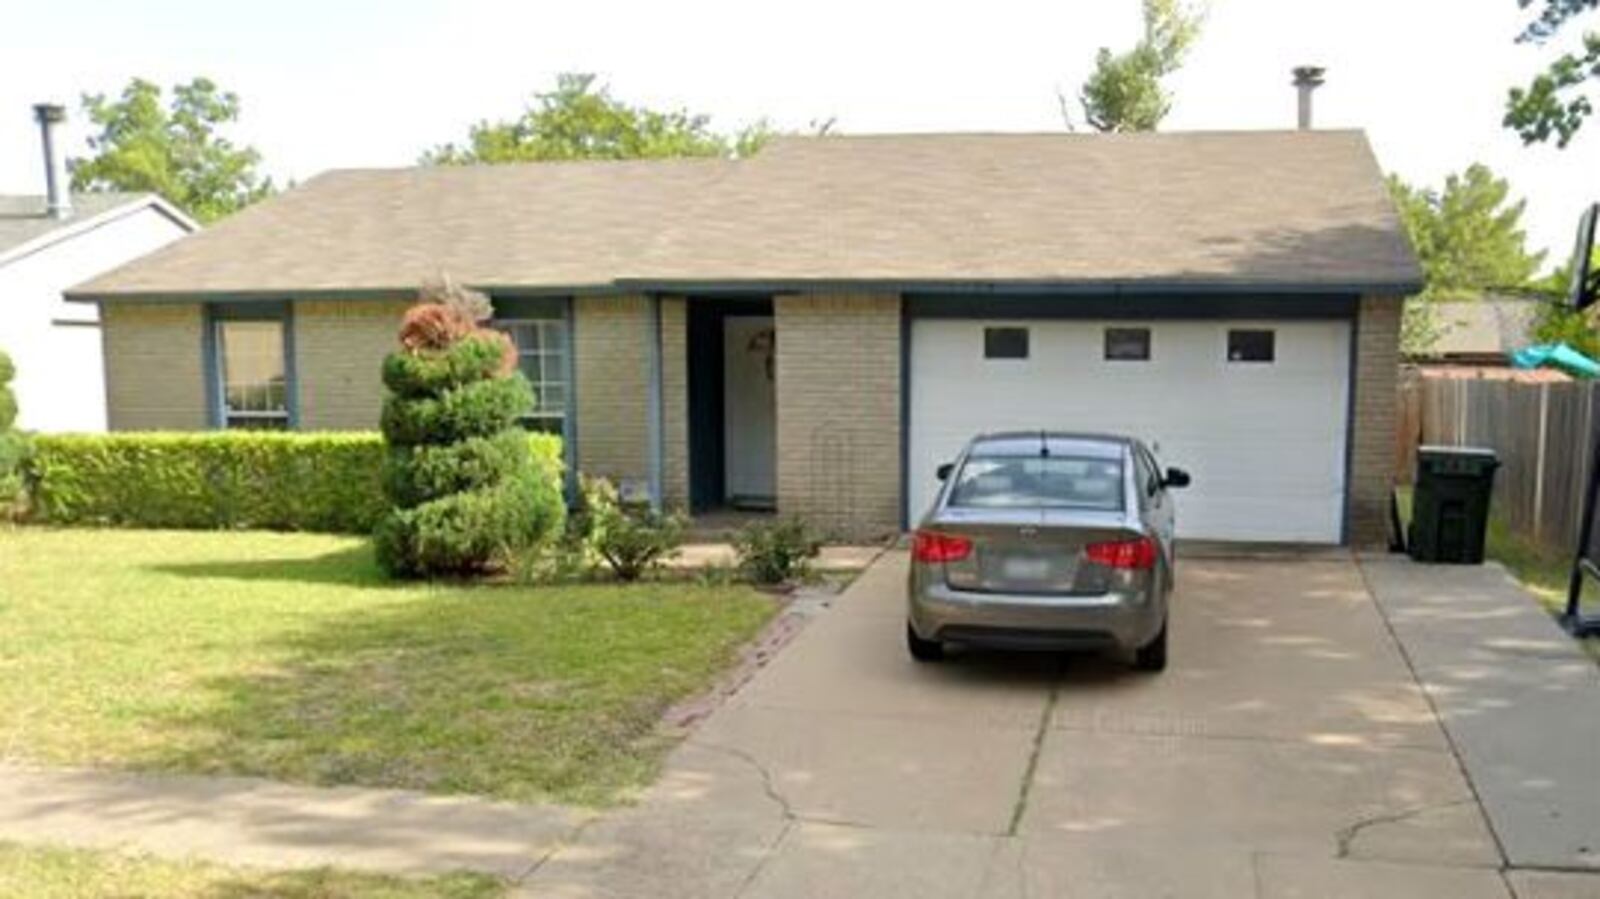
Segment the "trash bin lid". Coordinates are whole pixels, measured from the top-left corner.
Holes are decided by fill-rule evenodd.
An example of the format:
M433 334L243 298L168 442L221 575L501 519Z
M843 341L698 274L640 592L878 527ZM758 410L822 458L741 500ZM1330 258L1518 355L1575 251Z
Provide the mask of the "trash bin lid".
M1436 457L1461 457L1494 461L1498 460L1495 450L1483 447L1432 445L1418 446L1418 454Z

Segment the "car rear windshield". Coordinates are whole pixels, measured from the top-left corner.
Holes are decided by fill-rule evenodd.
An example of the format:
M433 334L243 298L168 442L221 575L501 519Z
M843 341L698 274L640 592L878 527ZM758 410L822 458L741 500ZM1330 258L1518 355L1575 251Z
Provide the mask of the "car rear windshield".
M1118 459L1071 456L972 456L967 459L953 485L948 506L966 508L1076 508L1113 511L1123 510L1123 467Z

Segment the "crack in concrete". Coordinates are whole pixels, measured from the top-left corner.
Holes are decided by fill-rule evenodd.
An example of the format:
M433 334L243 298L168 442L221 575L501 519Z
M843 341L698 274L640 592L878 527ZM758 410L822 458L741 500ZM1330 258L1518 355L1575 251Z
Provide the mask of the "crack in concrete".
M789 800L777 787L771 772L756 758L748 752L737 748L694 739L689 745L709 750L740 761L755 771L759 779L765 796L779 807L782 818L786 821L791 822L802 819Z
M746 895L757 879L776 855L795 827L795 821L786 819L784 826L772 843L762 854L746 876L735 889L733 894L735 898Z
M1364 818L1338 831L1335 836L1337 849L1335 857L1341 859L1349 858L1353 843L1366 830L1372 827L1404 822L1430 812L1475 804L1475 800L1470 798L1415 807L1394 812L1388 812Z
M578 843L585 832L600 819L601 815L596 815L581 822L546 852L536 858L519 874L512 878L510 882L512 886L521 886L548 862L563 850Z
M779 807L782 818L787 822L869 830L875 829L873 825L851 820L804 813L796 810L791 802L777 787L771 771L753 755L738 748L696 740L692 745L728 756L744 763L757 773L766 797Z
M1061 682L1058 671L1058 676L1049 693L1037 727L1029 756L1024 770L1016 800L1006 829L1002 835L1008 837L1016 836L1025 812L1045 739L1051 727L1051 721L1061 693Z

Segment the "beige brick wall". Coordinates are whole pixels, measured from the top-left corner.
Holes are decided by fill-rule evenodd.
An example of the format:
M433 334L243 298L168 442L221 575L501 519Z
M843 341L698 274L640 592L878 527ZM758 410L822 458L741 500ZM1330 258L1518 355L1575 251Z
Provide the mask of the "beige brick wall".
M649 341L651 336L650 301L642 296L578 297L574 302L574 348L578 468L582 473L647 483L650 474ZM662 298L663 492L665 503L676 508L688 505L687 302L681 297Z
M1361 300L1356 330L1356 364L1353 420L1349 523L1349 542L1356 547L1382 546L1387 540L1389 494L1393 483L1397 422L1396 418L1401 298L1371 295Z
M299 403L299 427L303 430L369 430L377 428L384 394L381 378L382 359L395 348L400 319L409 303L403 300L359 300L351 301L300 301L293 303L294 341Z
M859 539L898 532L901 507L900 334L901 301L897 295L797 295L775 297L778 509L781 514L796 514L833 537Z
M103 309L102 330L107 386L108 423L111 430L201 430L209 427L203 359L204 312L199 304L106 304Z

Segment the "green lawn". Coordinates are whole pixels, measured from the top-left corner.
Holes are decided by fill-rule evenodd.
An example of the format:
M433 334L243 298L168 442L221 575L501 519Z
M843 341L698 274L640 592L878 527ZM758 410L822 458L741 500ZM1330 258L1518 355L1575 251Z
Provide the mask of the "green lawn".
M26 847L0 842L0 895L12 899L269 899L492 899L505 895L505 885L491 877L464 874L422 879L409 879L322 869L286 872L233 868L197 862L175 862L106 852Z
M774 611L773 599L746 587L673 583L544 587L390 584L381 579L365 540L320 535L12 528L0 531L0 758L132 769L257 775L301 783L378 785L509 798L607 804L652 778L667 742L655 726L667 705L706 686Z

